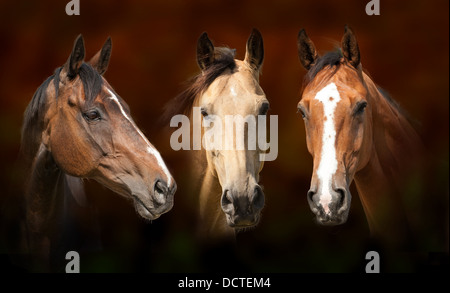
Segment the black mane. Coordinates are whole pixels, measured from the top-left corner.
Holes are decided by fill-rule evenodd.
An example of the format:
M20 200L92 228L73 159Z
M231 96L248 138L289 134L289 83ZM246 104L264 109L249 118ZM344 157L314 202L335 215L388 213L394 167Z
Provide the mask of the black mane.
M340 49L326 53L324 56L318 58L318 59L315 63L309 70L305 77L305 85L312 81L319 72L323 69L328 66L331 68L335 67L335 69L332 74L333 75L338 69L342 62L343 55Z
M44 124L45 106L47 102L47 88L53 80L55 91L55 96L59 96L59 90L60 74L62 67L55 69L54 74L46 79L36 91L33 96L25 111L22 127L21 148L22 152L27 160L32 160L39 147L40 141L39 137L44 129Z
M234 58L235 54L235 50L223 47L216 47L214 53L215 57L213 63L202 72L187 82L189 83L188 87L165 106L164 113L161 120L164 123L169 121L174 115L186 113L192 106L197 96L204 92L216 78L223 74L226 69L233 70L236 66Z
M102 88L103 84L103 80L100 74L90 65L86 63L83 63L80 68L78 74L83 84L85 95L86 102L92 102L95 98L100 92Z

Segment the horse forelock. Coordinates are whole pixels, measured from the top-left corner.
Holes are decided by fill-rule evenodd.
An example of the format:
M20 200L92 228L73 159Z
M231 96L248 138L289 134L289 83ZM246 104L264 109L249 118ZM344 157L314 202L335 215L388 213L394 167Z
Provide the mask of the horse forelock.
M78 73L82 82L84 90L86 102L91 102L95 99L102 89L103 85L103 79L101 75L90 65L86 63L83 63L80 68Z
M225 47L216 47L214 53L215 57L213 63L199 74L189 80L186 89L178 95L166 105L160 123L167 123L174 115L187 113L192 107L196 99L200 95L220 76L228 69L232 71L236 68L235 55L235 50Z

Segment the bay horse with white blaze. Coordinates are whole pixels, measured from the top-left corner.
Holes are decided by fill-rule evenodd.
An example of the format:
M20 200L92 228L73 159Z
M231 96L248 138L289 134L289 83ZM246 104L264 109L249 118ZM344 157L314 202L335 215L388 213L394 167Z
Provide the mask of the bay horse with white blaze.
M107 69L111 53L111 41L109 37L103 47L89 62L84 63L85 49L81 34L76 40L71 54L65 64L61 67L39 87L28 106L24 115L21 149L28 168L28 177L25 194L27 239L30 252L37 256L38 269L49 269L48 262L51 258L60 257L61 245L74 246L66 241L72 237L69 223L65 224L70 217L71 207L84 205L86 201L82 179L92 179L122 196L133 201L137 213L144 219L153 220L172 209L176 184L159 153L136 125L131 117L129 107L102 76Z
M408 200L399 195L407 172L422 151L422 144L418 135L398 105L379 88L363 70L360 61L360 50L355 36L350 28L346 27L340 51L328 53L320 57L304 29L298 33L298 52L301 63L308 72L304 81L302 97L298 105L298 110L302 114L305 125L307 147L313 158L313 171L310 189L307 194L307 199L311 209L316 216L317 222L323 225L338 225L346 222L350 210L351 196L349 187L354 180L363 207L366 215L372 236L379 238L388 243L399 244L407 242L411 235L408 221L411 216L407 210Z

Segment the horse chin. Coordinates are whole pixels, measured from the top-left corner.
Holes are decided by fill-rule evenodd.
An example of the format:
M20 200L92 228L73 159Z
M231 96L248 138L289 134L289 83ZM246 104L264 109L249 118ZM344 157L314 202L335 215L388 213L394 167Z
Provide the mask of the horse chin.
M347 216L346 215L336 216L331 215L327 214L328 215L317 215L316 217L316 221L319 225L326 226L336 226L344 224L347 220Z
M133 195L134 205L136 212L143 218L147 220L154 220L158 219L161 215L167 212L172 208L173 204L174 203L170 202L161 207L155 208L151 202L151 200L149 204L148 200L143 200L138 196Z
M161 214L156 214L152 212L151 213L151 208L143 204L142 201L139 200L135 198L134 201L134 206L137 213L143 218L147 220L155 220L160 217Z
M258 225L260 218L259 214L255 216L253 220L242 220L236 223L236 222L231 219L231 215L230 217L227 213L226 216L227 223L229 227L234 229L239 232L247 230L255 227Z

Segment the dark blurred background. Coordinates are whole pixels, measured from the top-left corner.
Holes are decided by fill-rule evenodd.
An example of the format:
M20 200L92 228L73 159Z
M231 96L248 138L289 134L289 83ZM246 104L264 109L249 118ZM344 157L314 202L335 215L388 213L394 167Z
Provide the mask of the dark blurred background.
M134 119L150 140L160 151L178 185L174 208L157 220L149 224L138 217L131 204L95 182L86 182L88 195L97 208L102 234L103 250L82 256L81 271L124 272L195 272L229 270L256 272L337 272L364 271L365 254L371 246L367 222L358 197L353 197L349 221L343 226L327 230L316 225L306 200L312 168L312 160L306 149L303 121L295 112L304 71L297 58L296 35L304 27L321 53L334 49L342 37L345 24L349 24L357 35L363 64L377 84L387 90L418 123L418 129L430 155L426 159L432 167L425 177L419 177L411 188L434 200L425 222L430 221L429 234L424 236L425 249L419 258L396 252L382 254L382 267L394 271L413 271L436 269L448 262L448 241L449 67L449 4L448 0L426 1L381 1L381 16L366 16L365 9L366 1L308 1L290 0L268 1L207 0L201 1L81 1L81 16L66 16L65 9L66 1L18 1L0 1L0 181L1 187L0 208L8 212L6 204L21 196L17 191L23 183L16 163L20 144L20 131L23 113L34 92L45 79L67 60L76 37L80 32L84 35L88 59L98 51L108 36L112 38L113 46L111 62L105 77L129 105ZM261 175L261 184L265 187L266 203L261 222L257 228L238 234L234 257L228 260L218 254L205 257L194 236L196 219L192 188L188 162L189 152L175 152L170 148L169 139L173 129L156 125L164 104L184 89L184 82L199 72L196 62L196 42L201 32L206 31L216 46L225 45L237 49L237 59L244 59L246 41L253 27L260 29L264 39L265 53L263 73L260 82L271 104L270 115L279 115L279 155L275 161L266 163ZM1 266L5 269L18 269L9 260L5 236L0 237Z

